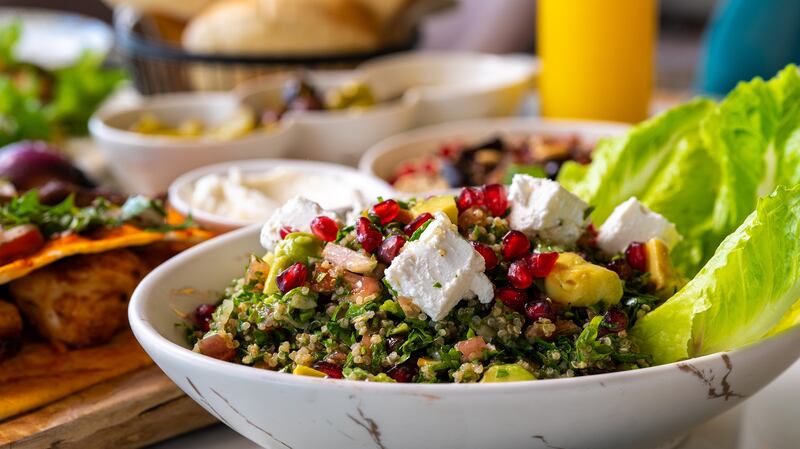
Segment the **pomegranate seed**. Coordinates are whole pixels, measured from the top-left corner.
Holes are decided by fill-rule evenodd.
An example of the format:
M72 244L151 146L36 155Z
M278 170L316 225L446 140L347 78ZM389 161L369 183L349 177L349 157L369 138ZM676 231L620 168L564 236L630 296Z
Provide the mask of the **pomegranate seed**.
M597 247L597 241L598 233L594 225L590 223L583 234L579 238L577 243L580 246Z
M198 325L203 332L209 331L212 318L212 315L216 309L216 305L206 304L201 304L195 309L194 316L196 324Z
M496 290L495 297L496 299L501 301L508 307L517 311L522 311L526 302L528 299L527 295L523 292L509 287L501 287Z
M626 313L619 309L610 309L604 315L601 328L601 334L604 329L608 333L617 333L627 329L629 320Z
M530 242L526 236L520 231L512 230L505 235L502 240L503 245L502 249L503 257L507 260L512 260L525 254L530 248Z
M625 252L625 256L628 263L633 269L643 272L647 270L646 253L644 244L637 242L632 242L627 248Z
M386 374L397 382L400 383L408 383L413 382L414 377L418 374L418 368L412 360L408 360L402 364L395 366L388 370Z
M335 240L338 233L338 225L332 218L325 216L318 216L312 220L310 227L313 234L326 242L331 242Z
M313 365L314 369L323 373L329 378L338 379L343 379L342 368L334 364L327 362L318 362Z
M398 256L406 242L406 238L399 235L393 235L383 241L377 254L377 259L382 263L389 266L393 260Z
M443 158L447 159L452 158L458 153L460 149L460 145L456 143L449 143L441 146L439 150L439 155Z
M484 206L484 194L482 189L474 187L464 187L456 200L457 206L459 211L463 211L472 207Z
M504 187L499 184L491 184L484 187L484 191L485 203L490 213L495 216L502 216L508 207L508 201Z
M362 246L365 251L372 253L380 246L384 236L374 227L369 219L365 217L359 217L356 224L356 239Z
M397 173L397 177L399 177L415 173L417 169L414 165L409 163L401 166Z
M532 276L538 278L543 278L550 274L556 263L558 258L558 252L548 252L546 253L534 253L530 255L525 259Z
M400 211L400 205L394 200L390 199L381 202L373 206L371 212L379 218L381 224L384 225L389 223L395 219Z
M613 271L618 274L619 278L623 280L628 280L632 275L632 269L628 263L624 259L620 258L619 259L615 259L610 262L606 266L609 270Z
M286 236L292 233L299 232L297 229L289 226L284 226L279 230L279 234L281 238L281 239L285 239Z
M474 248L483 258L485 262L485 270L487 271L492 269L496 267L499 261L497 256L493 250L488 246L484 244L477 242L473 241L472 244Z
M515 288L522 289L528 288L533 282L533 277L531 273L530 268L526 260L522 259L513 262L509 267L507 275L508 280Z
M418 229L424 224L433 218L432 214L426 212L421 214L404 227L404 231L406 235L411 236Z
M548 319L554 322L555 320L555 314L550 303L546 300L537 300L529 302L525 305L524 311L527 318L532 321L536 321L540 319Z
M306 266L301 263L295 263L281 272L276 278L277 286L282 293L285 293L295 288L302 286L306 281L308 277L308 270Z

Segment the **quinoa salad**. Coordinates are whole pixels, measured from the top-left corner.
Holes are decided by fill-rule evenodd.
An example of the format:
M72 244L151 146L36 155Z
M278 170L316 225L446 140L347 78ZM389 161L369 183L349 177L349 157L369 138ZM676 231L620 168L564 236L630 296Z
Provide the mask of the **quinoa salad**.
M554 181L520 174L507 186L496 184L465 188L458 194L407 200L384 199L344 220L307 199L296 197L279 208L263 226L260 239L265 253L253 254L241 277L232 281L218 303L199 305L187 325L188 339L194 350L207 356L256 368L310 376L379 382L454 383L519 381L580 376L652 366L653 360L628 334L633 325L678 290L685 283L672 267L669 250L682 239L671 222L632 198L619 205L598 230L589 220L592 207Z

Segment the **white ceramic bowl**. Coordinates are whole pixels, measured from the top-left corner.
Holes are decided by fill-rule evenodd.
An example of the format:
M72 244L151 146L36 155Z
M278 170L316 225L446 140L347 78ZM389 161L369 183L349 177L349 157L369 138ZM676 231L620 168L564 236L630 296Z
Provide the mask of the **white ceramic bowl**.
M355 164L367 148L384 138L415 127L462 119L511 115L517 112L526 92L531 86L531 81L538 72L538 60L529 56L506 56L461 52L438 52L431 51L402 53L375 59L360 66L355 71L313 71L308 73L314 85L326 89L356 79L369 85L379 104L370 108L340 111L307 111L286 113L285 120L293 133L293 157ZM281 87L291 74L277 74L249 81L238 86L235 92L245 103L260 111L266 105L279 107Z
M525 92L533 87L533 81L539 70L538 59L525 55L502 56L467 52L420 51L389 55L371 60L361 65L358 70L374 89L377 95L390 97L405 92L418 98L415 116L415 126L422 126L457 120L476 118L507 116L517 114Z
M224 216L192 208L190 202L193 187L199 178L212 174L225 174L232 168L239 168L243 173L254 172L262 173L277 169L284 169L306 174L318 173L336 177L340 182L340 191L326 192L326 196L334 196L338 193L350 196L352 191L359 199L356 204L366 206L380 196L393 197L394 190L383 180L360 172L350 167L320 162L278 159L264 159L227 162L195 169L178 177L170 186L168 190L169 203L180 213L185 216L191 215L195 221L209 229L217 231L227 231L249 225L254 222ZM331 209L342 208L341 204L326 204L321 200L322 207ZM310 182L308 188L309 192L319 188Z
M586 141L596 141L605 137L620 135L629 129L630 125L612 122L569 120L558 120L534 118L497 118L460 121L420 128L390 137L373 146L362 156L359 165L361 171L388 181L394 177L397 169L403 162L429 154L435 154L443 143L456 140L468 144L478 143L494 136L503 135L576 135Z
M417 101L413 93L391 101L386 101L388 97L377 96L378 104L371 108L327 111L288 111L281 120L282 126L289 128L292 135L292 157L351 164L355 165L362 154L369 146L382 139L413 127ZM284 84L291 74L279 74L243 83L235 91L243 103L257 110L281 107L281 93ZM360 79L358 72L319 72L310 73L314 85L324 88L332 87L354 79Z
M694 426L744 401L786 369L800 354L800 327L746 348L647 369L577 378L494 384L444 384L432 385L371 383L304 377L252 368L205 357L188 349L175 310L188 313L201 303L216 301L231 279L242 274L249 253L260 253L258 227L248 227L203 243L175 257L148 275L134 292L128 314L133 331L145 350L173 381L202 406L233 429L262 446L276 449L295 448L422 448L455 449L516 448L613 449L653 447L684 434Z
M288 149L292 136L285 126L268 132L257 131L237 139L226 141L207 139L181 139L137 133L128 130L144 113L151 113L166 123L177 125L187 119L198 119L208 124L216 124L228 119L239 106L238 98L225 93L189 93L160 95L146 98L136 105L102 109L90 119L89 130L101 150L115 177L126 191L151 195L163 193L175 178L186 171L209 164L231 160L252 159L283 156Z

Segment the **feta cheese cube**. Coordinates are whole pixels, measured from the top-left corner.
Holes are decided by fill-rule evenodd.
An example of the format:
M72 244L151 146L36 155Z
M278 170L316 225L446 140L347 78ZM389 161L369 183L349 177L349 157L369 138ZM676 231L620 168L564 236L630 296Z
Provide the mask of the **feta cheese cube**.
M674 224L661 215L652 211L638 201L635 197L631 198L616 207L612 213L599 229L597 241L600 248L608 254L616 254L622 252L633 242L640 242L644 243L653 238L657 238L663 241L671 249L681 238Z
M333 212L325 211L318 203L299 196L290 199L286 203L276 210L262 227L260 235L260 244L268 251L272 251L281 240L280 229L287 226L294 228L302 232L310 232L310 223L316 217L322 215L328 216L332 218L337 218Z
M483 258L459 232L444 213L437 212L434 219L416 241L407 242L401 253L393 261L385 273L386 279L399 296L407 297L433 320L442 320L460 300L476 296L483 303L489 303L494 297L493 285L484 273L485 267Z
M511 228L522 232L531 238L539 238L555 244L569 246L574 244L584 231L588 223L585 215L589 206L579 198L565 189L555 181L518 174L513 177L508 196L511 208L508 220Z

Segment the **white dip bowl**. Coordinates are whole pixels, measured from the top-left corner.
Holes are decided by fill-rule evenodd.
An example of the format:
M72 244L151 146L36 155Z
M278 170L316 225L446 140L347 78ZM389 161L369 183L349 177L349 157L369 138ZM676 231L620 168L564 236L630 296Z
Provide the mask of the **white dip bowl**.
M239 217L233 217L214 212L192 207L192 196L198 181L210 175L227 177L231 170L237 170L245 177L249 175L261 177L279 173L280 178L295 174L300 182L294 182L286 186L287 190L281 191L279 185L271 185L269 190L275 193L278 198L273 198L279 206L293 196L300 195L319 203L325 209L343 211L353 206L366 207L378 197L393 197L394 191L384 180L360 172L350 167L335 164L309 161L277 159L264 159L262 160L245 160L222 163L195 169L177 178L169 187L168 196L170 205L185 217L190 215L198 224L215 231L228 231L248 225L258 221Z

